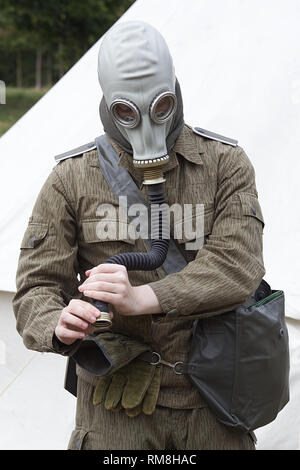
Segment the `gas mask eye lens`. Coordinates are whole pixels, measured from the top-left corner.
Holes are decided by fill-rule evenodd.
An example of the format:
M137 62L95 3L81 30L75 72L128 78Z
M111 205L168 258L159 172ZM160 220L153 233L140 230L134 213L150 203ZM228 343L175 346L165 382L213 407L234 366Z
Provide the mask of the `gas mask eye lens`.
M135 118L133 110L126 105L122 104L117 104L115 108L115 112L120 119L123 120L124 120L129 123L132 122L133 122L134 118Z
M176 110L177 104L176 96L172 93L168 92L165 92L156 97L151 104L150 109L150 117L155 123L160 124L165 122L171 118Z
M169 110L172 105L172 103L170 97L164 97L166 98L162 98L157 104L154 112L155 112L156 117L159 119L164 118L169 111Z
M132 128L136 127L140 121L140 114L138 108L132 103L124 99L120 99L114 101L111 105L110 109L112 113L114 120L119 124L125 127Z

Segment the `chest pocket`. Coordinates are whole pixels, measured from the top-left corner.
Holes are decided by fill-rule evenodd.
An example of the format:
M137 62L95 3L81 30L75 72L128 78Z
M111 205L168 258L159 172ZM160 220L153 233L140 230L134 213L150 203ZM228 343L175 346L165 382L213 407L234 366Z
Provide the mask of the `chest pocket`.
M81 220L82 231L81 234L82 241L86 243L91 243L116 242L123 243L131 245L135 245L135 241L134 234L132 228L128 223L121 221L117 219L105 219L105 222L98 219L90 220Z
M121 222L117 219L108 219L104 225L100 219L89 219L81 220L78 238L80 257L84 259L87 266L103 263L112 256L121 253L125 253L135 251L135 240L130 235L130 226L125 222Z

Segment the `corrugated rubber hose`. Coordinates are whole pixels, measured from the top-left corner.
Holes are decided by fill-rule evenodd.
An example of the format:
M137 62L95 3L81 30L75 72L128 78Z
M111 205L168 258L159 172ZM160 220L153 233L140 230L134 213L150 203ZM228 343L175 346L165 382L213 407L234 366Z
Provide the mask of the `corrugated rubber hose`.
M159 183L148 186L148 198L150 203L151 215L151 246L149 252L145 253L140 253L132 252L115 255L108 259L105 263L117 264L125 266L128 271L139 270L147 271L156 269L163 264L166 258L168 250L170 234L169 227L169 212L165 202L163 184ZM102 312L109 313L109 308L107 302L97 301L93 304Z

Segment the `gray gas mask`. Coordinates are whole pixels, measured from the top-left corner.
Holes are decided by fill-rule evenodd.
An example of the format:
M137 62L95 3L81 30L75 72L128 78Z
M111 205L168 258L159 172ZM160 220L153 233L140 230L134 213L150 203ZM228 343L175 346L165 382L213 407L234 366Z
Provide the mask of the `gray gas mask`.
M113 120L105 127L116 128L132 149L134 166L144 170L144 184L154 184L164 181L161 169L169 159L166 140L174 124L174 118L177 110L178 100L175 88L176 80L173 62L165 40L157 30L144 22L132 21L117 24L106 33L100 48L98 62L98 76L109 115L105 117L103 112L101 117L103 121ZM180 131L183 124L183 118L180 122Z

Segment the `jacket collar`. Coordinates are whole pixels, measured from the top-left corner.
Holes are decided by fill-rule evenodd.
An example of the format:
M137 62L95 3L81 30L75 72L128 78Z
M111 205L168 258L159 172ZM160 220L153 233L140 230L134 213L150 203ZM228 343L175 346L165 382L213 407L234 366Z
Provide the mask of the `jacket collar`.
M180 155L187 160L193 163L198 164L204 164L201 156L204 152L203 144L202 146L200 139L197 139L197 137L190 126L185 125L182 130L176 141L174 148L174 152Z

